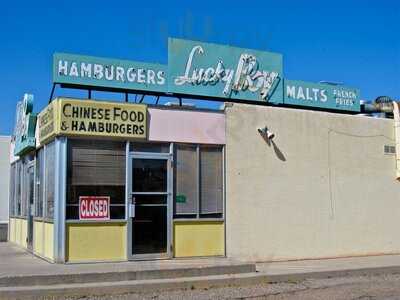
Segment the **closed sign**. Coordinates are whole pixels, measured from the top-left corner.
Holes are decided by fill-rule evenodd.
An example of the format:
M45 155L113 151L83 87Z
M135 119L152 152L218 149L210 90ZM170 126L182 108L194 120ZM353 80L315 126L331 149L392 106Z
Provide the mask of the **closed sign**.
M110 197L106 196L80 196L79 199L79 220L110 220L110 214L109 210L110 204Z

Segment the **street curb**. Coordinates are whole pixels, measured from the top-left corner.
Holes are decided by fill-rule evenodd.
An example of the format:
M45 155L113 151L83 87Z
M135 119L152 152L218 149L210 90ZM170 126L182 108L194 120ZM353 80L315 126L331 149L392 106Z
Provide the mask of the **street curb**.
M105 282L128 281L154 279L170 279L186 277L194 277L229 274L249 273L256 272L256 264L241 263L239 264L222 265L212 266L206 266L184 267L160 269L155 269L128 271L99 272L81 273L28 275L4 277L0 277L0 287L14 287L47 285L68 284L80 284L96 282Z
M0 288L0 299L34 299L55 296L73 296L77 297L82 296L118 295L132 293L144 294L152 292L178 290L203 289L231 286L242 286L266 283L293 282L312 278L317 279L339 277L369 275L389 274L400 273L400 266L395 266L391 267L385 267L341 270L280 274L254 273L231 274L194 277L185 277L169 279L150 279L112 282L99 282L49 285L37 286L9 287L4 287Z

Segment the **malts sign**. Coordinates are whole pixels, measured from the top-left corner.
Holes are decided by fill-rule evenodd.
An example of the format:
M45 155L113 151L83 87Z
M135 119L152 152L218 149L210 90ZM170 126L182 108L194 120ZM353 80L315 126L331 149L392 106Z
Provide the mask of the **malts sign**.
M147 106L142 104L120 103L113 103L109 102L69 99L61 98L51 102L39 115L39 140L41 144L55 135L84 136L105 136L132 139L145 139L147 135Z
M110 197L106 196L80 196L79 199L79 220L110 220Z
M354 111L360 111L359 93L360 94L358 89L351 88L338 85L319 84L301 81L285 80L284 83L284 104L332 109Z
M336 86L324 85L308 82L285 80L283 76L282 55L277 53L247 49L202 42L169 38L168 43L168 65L153 64L131 61L59 53L55 54L53 60L53 82L68 86L102 88L113 90L140 91L158 95L171 94L181 97L204 97L217 100L228 101L268 102L275 104L316 107L328 109L354 111L360 111L359 101L360 97L358 89L340 85Z

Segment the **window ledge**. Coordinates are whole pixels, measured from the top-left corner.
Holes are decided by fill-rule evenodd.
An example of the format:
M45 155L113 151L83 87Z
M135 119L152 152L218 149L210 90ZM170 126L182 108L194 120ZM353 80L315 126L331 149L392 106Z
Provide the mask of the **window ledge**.
M178 219L173 219L174 224L176 221L177 223L182 222L224 222L224 219L222 218L176 218Z
M96 224L113 223L125 223L128 221L124 219L105 220L87 220L69 219L71 220L66 220L66 223L69 224Z

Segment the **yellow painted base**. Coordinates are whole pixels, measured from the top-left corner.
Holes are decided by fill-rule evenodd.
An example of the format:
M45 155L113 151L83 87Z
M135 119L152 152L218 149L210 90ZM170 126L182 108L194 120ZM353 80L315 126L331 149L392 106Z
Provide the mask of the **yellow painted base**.
M121 223L69 223L67 226L67 241L66 245L67 249L66 254L67 255L66 259L70 262L93 261L106 261L127 260L127 250L126 242L127 234L126 223Z
M34 253L36 253L40 255L44 255L44 247L45 243L44 238L44 223L40 221L34 221L33 228L33 249Z
M10 218L9 224L10 228L10 238L9 236L10 241L17 244L22 247L27 248L27 220L18 218Z
M45 222L44 225L44 233L45 239L44 252L44 256L50 259L50 260L54 260L54 224Z
M53 228L53 224L42 221L34 220L33 223L33 252L38 255L46 258L50 260L54 260L54 243ZM27 238L28 224L27 220L18 218L10 218L9 223L9 240L14 243L24 248L27 248Z
M221 221L189 221L185 222L177 221L174 224L174 256L179 257L213 256L222 256L225 254L224 241L224 223Z
M53 230L54 226L52 223L48 223L43 221L34 220L33 229L33 250L36 255L42 256L51 260L54 260L54 234Z
M16 220L14 218L10 218L9 221L9 241L15 243L16 241Z

